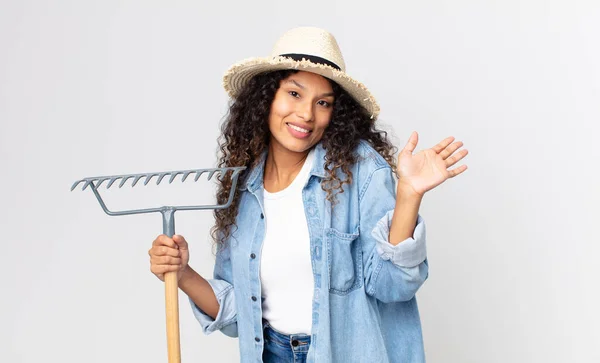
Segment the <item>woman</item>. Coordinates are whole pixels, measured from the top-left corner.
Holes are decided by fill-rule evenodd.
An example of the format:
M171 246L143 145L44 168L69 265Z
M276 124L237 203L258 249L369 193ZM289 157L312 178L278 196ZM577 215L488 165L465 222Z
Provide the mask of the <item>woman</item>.
M270 58L250 59L232 66L225 76L224 85L233 101L222 129L219 166L246 166L232 205L228 210L215 210L216 223L213 229L217 252L213 279L205 280L187 264L189 259L188 244L182 236L158 236L150 249L151 271L162 280L165 272L178 270L179 286L189 297L195 315L207 334L217 330L239 339L241 360L249 362L424 362L420 320L414 294L429 275L425 247L425 225L418 212L424 194L446 180L463 172L467 166L447 170L467 154L467 150L457 151L463 144L448 137L432 148L413 154L419 138L414 131L395 163L393 146L374 123L380 108L367 88L347 75L339 47L332 35L320 29L303 27L290 30L279 39ZM227 198L232 180L224 178L216 197L221 203Z

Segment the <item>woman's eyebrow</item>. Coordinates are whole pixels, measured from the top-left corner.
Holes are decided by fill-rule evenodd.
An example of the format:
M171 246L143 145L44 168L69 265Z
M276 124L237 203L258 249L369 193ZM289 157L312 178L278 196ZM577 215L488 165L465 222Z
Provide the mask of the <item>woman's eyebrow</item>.
M286 83L292 83L296 85L298 87L303 90L305 90L305 87L301 84L294 80L287 80ZM328 97L333 96L336 94L333 92L328 92L330 93L325 93L320 96L321 97Z
M294 80L287 80L286 83L292 83L296 85L298 87L304 90L305 88L305 87L296 81Z

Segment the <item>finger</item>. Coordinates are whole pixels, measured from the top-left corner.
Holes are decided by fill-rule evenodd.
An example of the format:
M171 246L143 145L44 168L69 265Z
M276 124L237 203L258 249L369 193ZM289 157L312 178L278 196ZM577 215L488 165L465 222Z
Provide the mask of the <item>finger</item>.
M457 142L452 143L439 153L439 154L444 160L446 159L458 149L463 146L463 143L461 141L457 141Z
M176 271L180 270L178 265L152 265L151 268L151 272L158 275L159 274L163 274L169 272Z
M166 246L174 248L176 248L176 243L169 237L163 234L161 234L154 240L153 245L154 246Z
M467 165L462 165L454 169L448 171L449 178L452 178L462 173L466 170L467 170Z
M418 133L415 131L413 131L407 143L403 149L402 152L408 152L412 154L416 147L418 142Z
M179 257L181 253L179 249L173 248L166 246L154 246L149 252L150 257L151 256L168 256Z
M182 263L181 258L168 256L153 256L150 260L152 264L159 265L178 265Z
M452 166L462 159L468 154L468 150L466 149L464 149L459 152L451 157L447 159L446 158L446 163L447 167L451 167Z
M166 265L181 264L182 260L178 257L166 256L152 256L150 259L151 264L158 265Z
M453 136L449 136L433 147L431 148L438 154L454 141L455 138Z
M180 249L188 249L188 244L184 237L180 235L174 235L173 238L173 240L177 245Z

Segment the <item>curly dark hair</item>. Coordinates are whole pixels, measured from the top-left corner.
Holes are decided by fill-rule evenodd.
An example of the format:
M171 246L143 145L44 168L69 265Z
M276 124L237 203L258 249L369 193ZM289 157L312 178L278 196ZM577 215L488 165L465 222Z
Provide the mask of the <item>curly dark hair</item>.
M284 70L259 74L253 77L230 104L229 110L221 127L221 134L219 138L218 167L246 166L246 170L239 176L238 191L251 169L259 162L262 152L268 148L270 137L268 122L271 104L282 81L297 70ZM321 140L322 145L326 152L324 167L327 173L321 184L322 188L327 192L327 199L335 206L335 193L343 193L343 185L352 182L351 166L356 162L355 150L361 139L366 140L390 165L395 174L396 168L394 156L397 150L388 139L387 132L378 129L365 108L360 105L334 81L329 80L334 92L333 114ZM217 243L223 243L229 236L235 224L235 219L238 212L240 194L237 190L230 208L214 210L215 224L211 229L212 238ZM219 204L226 203L232 184L231 174L221 177L216 197ZM337 173L338 168L342 171L346 178L341 180Z

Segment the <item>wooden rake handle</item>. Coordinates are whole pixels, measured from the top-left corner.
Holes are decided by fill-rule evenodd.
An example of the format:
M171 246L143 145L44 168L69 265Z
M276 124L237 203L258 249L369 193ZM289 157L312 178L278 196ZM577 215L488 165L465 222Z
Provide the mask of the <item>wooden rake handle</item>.
M168 363L181 363L180 342L179 315L178 294L178 285L177 272L168 272L164 274L165 287L166 319L167 337Z
M180 340L179 317L178 292L178 284L177 271L165 273L164 277L165 285L166 326L167 332L168 363L181 363ZM175 227L174 218L175 208L163 208L161 211L163 222L163 233L172 238L175 233Z

